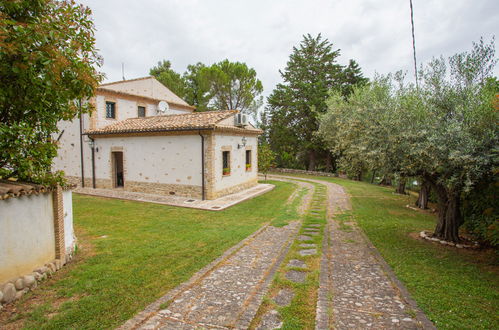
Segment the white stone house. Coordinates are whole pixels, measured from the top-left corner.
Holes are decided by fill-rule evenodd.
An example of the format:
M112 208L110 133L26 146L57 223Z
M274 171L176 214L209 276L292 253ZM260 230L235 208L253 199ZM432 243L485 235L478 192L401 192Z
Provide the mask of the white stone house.
M257 182L257 139L261 131L243 121L239 112L234 110L201 112L194 112L194 108L178 97L153 77L148 77L100 85L92 101L97 109L90 115L85 115L70 122L62 122L58 156L54 161L54 170L63 170L70 182L87 187L113 189L167 195L185 196L200 199L213 199L255 186Z

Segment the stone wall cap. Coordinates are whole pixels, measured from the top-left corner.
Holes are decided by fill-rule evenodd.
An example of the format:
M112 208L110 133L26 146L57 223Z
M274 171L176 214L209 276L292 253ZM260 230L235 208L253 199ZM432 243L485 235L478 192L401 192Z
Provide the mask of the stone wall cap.
M0 180L0 200L19 197L26 195L36 195L44 193L48 193L54 190L56 188L53 186L42 185L31 183L27 183L8 180ZM63 187L63 190L70 190L74 188L73 184L65 187Z

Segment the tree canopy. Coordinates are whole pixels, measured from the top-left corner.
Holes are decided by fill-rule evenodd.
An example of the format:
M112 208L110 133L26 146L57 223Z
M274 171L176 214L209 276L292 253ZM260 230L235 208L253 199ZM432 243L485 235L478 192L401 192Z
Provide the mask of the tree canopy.
M58 132L57 123L61 120L72 120L76 115L91 111L91 104L83 103L80 108L74 101L91 98L102 77L97 70L102 62L95 48L94 29L90 9L70 0L65 1L47 0L34 0L32 1L0 1L0 178L15 177L21 180L42 183L62 182L61 176L50 173L52 160L57 154L57 143L52 136Z
M309 34L304 36L300 44L294 47L284 70L280 71L283 83L278 84L267 100L266 114L262 117L262 128L269 131L267 136L272 149L276 152L279 165L287 167L302 167L305 163L310 170L314 170L321 159L327 168L331 168L331 153L324 148L321 138L315 134L319 127L319 118L327 109L326 101L330 90L338 91L346 97L351 91L352 86L366 83L367 79L363 77L358 64L353 60L345 67L337 63L337 59L340 55L340 50L334 50L332 43L325 39L320 34L314 37Z
M231 62L227 59L209 66L199 63L187 66L187 71L182 75L174 71L171 67L170 61L164 60L150 70L150 74L154 76L161 82L179 96L183 98L190 104L196 107L197 111L220 110L239 110L244 113L250 114L256 116L256 112L262 103L262 97L260 96L263 91L263 87L261 82L257 77L256 71L248 67L245 63L235 62Z
M418 177L431 185L436 193L439 206L439 219L434 235L450 241L459 241L458 229L462 222L460 205L463 197L469 192L485 177L489 176L497 166L498 135L497 126L498 115L493 103L499 90L498 80L490 76L496 61L493 41L488 45L481 40L470 51L457 54L448 59L436 58L420 69L421 80L419 89L411 84L405 84L401 73L384 77L379 76L369 85L354 88L352 94L346 101L339 91L333 92L328 100L328 111L321 119L320 134L331 149L344 155L342 165L347 170L361 170L355 166L397 174L401 177Z

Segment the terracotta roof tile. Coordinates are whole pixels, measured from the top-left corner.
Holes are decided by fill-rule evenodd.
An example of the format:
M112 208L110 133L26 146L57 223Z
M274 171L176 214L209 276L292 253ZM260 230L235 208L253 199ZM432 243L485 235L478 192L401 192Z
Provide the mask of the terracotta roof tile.
M0 200L7 199L13 197L18 197L23 195L27 195L43 193L53 190L49 187L34 184L22 183L11 181L2 180L0 183Z
M154 132L165 131L207 129L215 129L219 122L232 116L239 112L235 110L228 110L224 111L210 111L184 114L155 116L143 118L130 118L102 128L93 130L85 131L89 135L96 135L126 133ZM244 130L253 131L260 131L252 127ZM231 128L239 129L236 126ZM221 128L226 126L220 126Z

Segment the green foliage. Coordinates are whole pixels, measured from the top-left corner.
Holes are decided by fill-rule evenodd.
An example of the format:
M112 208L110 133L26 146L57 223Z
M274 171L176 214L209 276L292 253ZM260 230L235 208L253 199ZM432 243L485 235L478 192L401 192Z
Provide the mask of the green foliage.
M274 150L278 155L279 165L291 165L295 163L307 164L309 169L314 170L318 162L327 159L327 151L323 147L323 142L315 133L319 126L319 116L327 111L326 99L330 90L335 90L348 96L353 85L362 84L366 82L356 62L352 60L346 68L336 62L340 54L340 50L333 50L333 45L319 34L316 38L306 34L298 47L294 47L284 70L280 72L284 82L277 86L267 100L268 105L265 110L266 114L262 121L262 128L268 132L266 137ZM284 160L291 155L295 158L291 161ZM326 161L326 167L331 165Z
M23 1L2 1L0 3L0 81L0 174L3 178L15 177L20 180L46 184L63 183L61 174L50 174L51 162L57 151L57 144L54 139L58 132L57 123L62 120L71 120L80 113L85 113L92 110L90 103L82 103L80 109L74 101L92 97L102 77L95 69L100 66L101 60L95 49L94 29L90 9L70 0L66 1L45 0Z
M258 146L258 170L266 176L270 169L274 166L275 162L275 155L268 144L262 144Z
M197 111L220 110L237 110L255 116L258 109L262 103L261 95L263 88L261 81L257 79L255 70L248 67L245 63L235 62L231 62L227 59L209 66L199 63L193 65L189 65L186 72L182 75L172 70L170 61L164 60L150 70L150 74L156 77L156 78L180 97L185 99L188 103L196 107Z
M194 65L188 65L187 70L183 76L186 86L185 92L186 92L184 100L195 107L196 107L196 111L202 111L215 110L210 107L209 102L213 96L210 92L210 83L205 73L207 68L203 63L198 63Z
M464 196L462 205L464 221L464 227L478 240L495 248L499 248L499 206L498 202L499 190L499 181L496 175L485 179L479 184L468 194Z
M442 58L434 59L420 70L422 79L419 90L412 85L405 85L402 73L376 78L371 84L353 89L353 93L346 101L339 92L333 92L328 100L329 112L321 118L320 134L332 150L340 153L343 157L342 165L348 169L364 166L372 170L379 170L384 174L395 174L401 177L413 176L422 178L431 184L438 198L440 219L434 234L447 240L458 241L457 230L461 222L459 203L462 194L469 191L486 176L490 174L494 166L499 138L497 128L498 114L492 105L498 90L497 80L489 78L495 63L493 41L487 45L482 40L473 46L473 51L452 56L448 61Z
M219 109L239 110L242 112L255 116L258 109L262 103L262 98L258 96L262 93L263 89L261 81L257 79L255 70L248 67L245 63L235 62L231 62L226 59L203 70L207 77L210 87L210 92L213 97L211 101L214 108Z
M167 60L159 61L156 67L151 68L149 74L153 76L164 85L168 87L170 90L181 98L184 98L187 92L187 88L186 83L183 77L178 73L174 71L171 67L171 62Z

